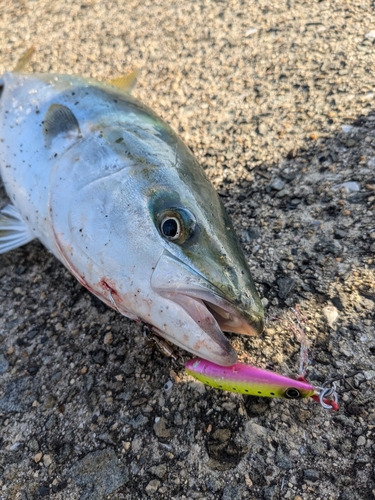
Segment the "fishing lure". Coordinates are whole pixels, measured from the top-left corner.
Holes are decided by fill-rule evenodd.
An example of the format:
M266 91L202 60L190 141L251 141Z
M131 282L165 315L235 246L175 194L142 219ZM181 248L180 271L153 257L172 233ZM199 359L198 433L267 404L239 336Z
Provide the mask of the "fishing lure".
M331 388L318 388L311 385L302 378L298 381L271 371L248 365L239 362L231 366L224 367L202 359L196 358L188 361L185 365L186 371L195 378L204 383L218 389L249 395L265 397L293 399L312 398L320 403L324 408L338 410L337 397L334 384Z

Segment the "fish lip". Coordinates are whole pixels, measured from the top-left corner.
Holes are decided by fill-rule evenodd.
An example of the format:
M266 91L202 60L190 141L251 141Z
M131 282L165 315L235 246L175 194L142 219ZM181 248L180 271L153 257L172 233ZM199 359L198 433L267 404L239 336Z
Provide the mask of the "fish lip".
M211 339L228 356L232 348L223 331L253 335L259 334L263 329L263 316L258 310L244 311L232 301L224 296L218 288L203 276L188 265L168 252L164 252L154 269L151 279L151 286L155 292L181 307L190 317ZM230 356L232 364L236 361L234 352ZM176 342L182 347L186 349L183 344Z

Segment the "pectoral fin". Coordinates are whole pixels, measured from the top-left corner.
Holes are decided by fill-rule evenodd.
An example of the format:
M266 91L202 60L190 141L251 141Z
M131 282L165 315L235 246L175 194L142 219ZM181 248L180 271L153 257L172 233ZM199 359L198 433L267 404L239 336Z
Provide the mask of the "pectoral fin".
M13 205L8 205L0 211L0 254L5 253L11 250L19 247L29 242L35 238L34 234L28 229L17 210Z
M63 138L74 142L82 136L78 121L72 111L64 105L56 104L52 104L49 108L44 119L43 132L46 146L50 147L53 141L57 136L61 136Z
M128 93L132 93L131 92L134 87L136 83L139 72L138 68L132 72L126 75L108 81L108 83L118 88L124 92Z

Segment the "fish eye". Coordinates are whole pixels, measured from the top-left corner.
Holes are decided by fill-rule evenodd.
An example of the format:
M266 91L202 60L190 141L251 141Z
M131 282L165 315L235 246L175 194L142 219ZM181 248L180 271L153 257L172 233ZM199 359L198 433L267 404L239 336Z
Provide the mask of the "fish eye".
M180 222L177 218L173 217L167 217L162 220L161 225L161 231L162 233L167 239L172 241L178 239L180 235L181 231L181 226Z
M299 390L295 388L288 388L285 392L284 394L286 398L291 399L297 399L301 397L301 394Z
M159 230L162 236L169 241L178 244L182 244L190 238L193 234L195 229L196 223L195 217L193 215L189 210L181 207L174 207L163 211L162 213L158 214L159 226Z

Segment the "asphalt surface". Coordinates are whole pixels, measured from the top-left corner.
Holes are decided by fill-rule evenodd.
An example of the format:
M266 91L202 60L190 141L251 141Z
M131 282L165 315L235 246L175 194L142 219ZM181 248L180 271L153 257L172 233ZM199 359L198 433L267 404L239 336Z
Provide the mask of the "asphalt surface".
M357 372L349 386L339 381L339 411L327 411L314 401L290 401L245 397L205 387L185 374L181 362L175 363L146 342L137 325L107 308L85 290L38 241L0 257L0 499L39 499L218 499L367 500L375 497L374 309L375 219L375 14L373 2L316 1L244 2L237 1L75 2L0 0L0 72L14 68L19 56L33 44L37 50L29 71L78 74L108 80L136 68L142 68L134 95L150 106L176 130L194 152L225 203L239 235L269 318L265 333L257 339L228 335L243 361L294 376L298 375L301 344L308 347L307 379L318 386L330 379ZM0 181L0 208L8 202Z

